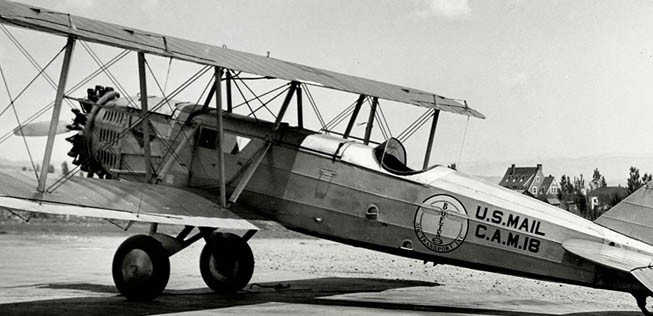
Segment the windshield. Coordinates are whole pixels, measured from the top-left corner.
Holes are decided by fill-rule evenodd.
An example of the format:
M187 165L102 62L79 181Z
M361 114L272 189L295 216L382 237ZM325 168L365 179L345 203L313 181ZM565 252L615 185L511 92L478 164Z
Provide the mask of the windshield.
M417 171L410 168L406 165L406 151L402 143L395 138L391 138L379 145L373 150L375 158L384 169L392 173L404 175L417 173L422 171Z

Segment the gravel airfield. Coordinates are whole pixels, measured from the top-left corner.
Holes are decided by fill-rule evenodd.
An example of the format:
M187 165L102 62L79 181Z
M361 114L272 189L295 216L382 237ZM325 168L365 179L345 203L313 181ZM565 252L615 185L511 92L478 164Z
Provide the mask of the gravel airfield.
M123 315L165 314L202 315L226 314L235 315L305 314L334 315L495 315L641 315L632 297L628 294L507 276L445 265L424 264L420 261L398 257L292 233L278 227L261 231L250 242L256 261L255 273L250 285L235 296L225 297L211 293L205 286L199 273L198 258L203 243L197 243L171 258L171 276L165 294L152 303L130 303L119 296L113 285L110 269L114 252L123 240L133 234L147 231L147 226L136 227L126 233L108 224L92 223L58 223L48 222L26 223L10 221L0 223L0 315L68 315L72 314Z

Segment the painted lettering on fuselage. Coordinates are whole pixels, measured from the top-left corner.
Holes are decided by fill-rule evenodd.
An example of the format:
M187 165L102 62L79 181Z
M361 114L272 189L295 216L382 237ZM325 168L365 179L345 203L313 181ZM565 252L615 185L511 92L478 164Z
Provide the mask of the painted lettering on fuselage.
M476 238L508 247L533 253L538 253L540 249L541 240L535 236L546 236L546 232L543 230L541 221L522 215L515 214L502 210L488 208L478 205L476 211L475 218L479 220L474 232ZM487 225L482 222L490 223L493 225Z

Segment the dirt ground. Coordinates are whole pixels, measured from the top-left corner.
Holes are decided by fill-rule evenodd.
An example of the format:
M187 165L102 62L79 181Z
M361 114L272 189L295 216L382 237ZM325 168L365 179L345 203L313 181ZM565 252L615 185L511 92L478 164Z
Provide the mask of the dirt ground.
M446 315L480 314L505 315L563 314L586 315L614 315L616 311L625 311L627 315L639 315L634 299L628 294L519 278L443 265L425 265L420 261L403 258L317 239L290 232L272 225L269 229L258 233L250 242L255 256L256 268L250 291L272 296L270 287L281 285L270 299L248 304L230 301L216 307L224 312L226 307L232 314L276 314L296 313L301 304L314 303L316 296L325 297L318 306L325 312L337 310L333 306L349 306L338 314L368 314L369 308L392 309L407 312L419 311L442 312ZM114 251L127 236L139 231L148 231L144 225L126 233L111 225L98 223L60 223L48 221L27 224L13 221L0 223L0 314L49 314L51 306L67 306L72 309L89 299L118 300L109 271ZM208 292L199 274L198 261L201 243L197 243L171 258L172 272L166 295L184 294L188 300L199 299L192 308L153 309L159 312L197 311L207 307L216 308L215 300L206 306L204 299ZM352 301L367 303L350 307ZM279 295L281 289L293 294ZM293 304L279 305L279 301ZM321 304L332 299L330 304ZM251 300L250 295L243 302ZM584 314L593 311L602 312Z

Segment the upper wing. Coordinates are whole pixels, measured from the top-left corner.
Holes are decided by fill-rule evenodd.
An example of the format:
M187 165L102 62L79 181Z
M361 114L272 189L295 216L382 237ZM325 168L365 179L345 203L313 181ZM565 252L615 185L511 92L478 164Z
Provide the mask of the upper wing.
M643 253L604 244L599 242L577 239L574 239L563 242L562 246L568 251L572 253L595 263L622 271L630 273L646 287L653 292L653 256Z
M0 0L0 23L9 24L65 36L75 36L82 40L184 60L209 65L224 67L234 70L292 81L298 81L315 84L328 88L364 95L481 118L486 118L481 113L452 99L443 97L433 93L320 69L220 47L139 30L87 18L66 14L32 6Z
M257 227L226 209L207 199L186 191L173 187L124 181L95 179L80 177L73 177L66 181L52 193L36 193L36 181L30 173L0 171L0 208L55 214L63 214L124 220L130 221L206 227L236 230L258 230Z

